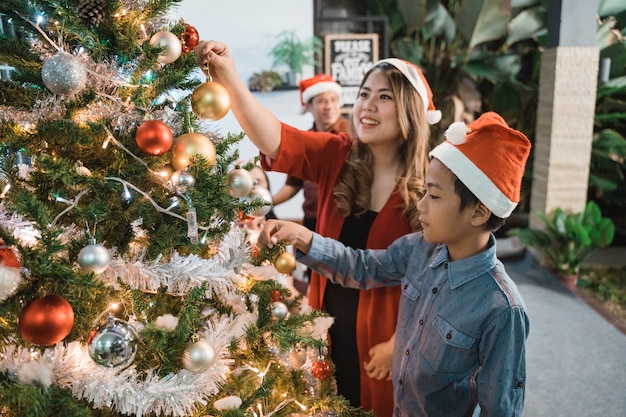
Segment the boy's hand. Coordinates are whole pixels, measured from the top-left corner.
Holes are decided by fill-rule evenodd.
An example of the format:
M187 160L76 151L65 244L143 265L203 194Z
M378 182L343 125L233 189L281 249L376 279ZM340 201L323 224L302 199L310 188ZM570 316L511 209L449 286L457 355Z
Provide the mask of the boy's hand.
M378 380L391 380L392 376L392 361L395 337L395 335L387 341L374 346L369 350L370 362L364 362L364 369L369 377Z
M294 222L277 220L268 220L261 231L258 240L258 245L261 246L265 245L271 249L275 243L284 242L288 245L293 245L302 252L306 254L310 251L313 233L305 227Z

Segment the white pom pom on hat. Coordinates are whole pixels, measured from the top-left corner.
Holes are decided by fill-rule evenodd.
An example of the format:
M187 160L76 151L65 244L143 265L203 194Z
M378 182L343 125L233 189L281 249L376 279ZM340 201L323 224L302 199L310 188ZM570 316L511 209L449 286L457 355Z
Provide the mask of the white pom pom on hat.
M305 104L309 102L313 98L318 95L327 92L334 92L338 94L339 98L339 106L342 106L342 87L335 80L332 76L322 73L300 81L299 86L301 105L300 111L303 115L306 111Z
M502 117L493 112L487 112L468 125L461 122L453 123L445 133L446 140L431 151L428 155L439 160L456 175L459 180L484 204L498 217L505 218L511 214L519 202L522 178L531 146L530 142L524 134L509 127Z
M407 61L396 58L388 58L378 61L375 65L382 63L387 63L398 69L409 81L421 97L424 104L424 109L426 113L427 122L431 125L438 123L442 119L442 114L440 110L437 110L433 102L433 93L421 69L416 65Z

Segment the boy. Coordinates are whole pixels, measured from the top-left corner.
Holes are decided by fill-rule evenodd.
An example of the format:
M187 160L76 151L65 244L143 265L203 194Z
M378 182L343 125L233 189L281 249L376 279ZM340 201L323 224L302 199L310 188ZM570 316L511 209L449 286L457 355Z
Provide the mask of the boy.
M344 286L363 289L378 286L402 285L402 294L397 324L393 366L395 417L406 416L472 416L478 405L483 416L521 416L525 386L525 346L529 325L523 301L516 287L496 257L494 232L504 223L519 201L521 181L531 144L523 134L510 128L498 114L486 113L470 124L454 123L446 132L446 140L430 152L431 160L426 176L426 193L418 205L423 231L399 238L385 250L352 250L331 239L324 238L295 223L268 221L258 243L271 245L281 240L293 244L306 255L300 261Z

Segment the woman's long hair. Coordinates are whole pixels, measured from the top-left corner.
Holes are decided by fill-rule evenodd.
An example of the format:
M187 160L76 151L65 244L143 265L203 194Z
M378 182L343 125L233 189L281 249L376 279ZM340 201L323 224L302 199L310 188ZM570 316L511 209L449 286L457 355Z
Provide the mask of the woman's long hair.
M414 231L420 229L416 205L424 193L424 181L428 160L430 128L426 118L423 102L416 90L398 69L388 63L381 63L371 68L365 75L361 84L360 89L374 69L381 69L390 84L395 100L402 139L401 145L397 150L400 157L401 173L397 180L397 187L402 199L403 217L407 220ZM369 210L371 199L371 188L373 181L373 156L368 146L364 144L354 135L355 139L333 192L339 213L345 217L354 214L358 216Z

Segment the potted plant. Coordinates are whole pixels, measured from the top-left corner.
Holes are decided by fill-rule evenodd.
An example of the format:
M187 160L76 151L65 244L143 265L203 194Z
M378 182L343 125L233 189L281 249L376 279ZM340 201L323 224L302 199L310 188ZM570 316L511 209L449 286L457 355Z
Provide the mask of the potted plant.
M611 219L602 216L599 206L594 201L588 201L584 211L580 213L570 214L559 208L549 215L541 212L537 213L538 217L544 222L545 230L529 228L515 228L510 230L508 234L517 237L524 244L539 249L550 263L558 278L565 282L571 289L576 285L580 269L584 261L593 250L610 245L614 236L615 228Z
M283 65L289 68L287 84L296 85L301 77L304 65L315 65L317 57L321 55L321 41L314 37L308 42L300 40L294 30L281 32L278 36L278 41L271 50L270 54L274 59L272 66L274 68Z

